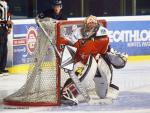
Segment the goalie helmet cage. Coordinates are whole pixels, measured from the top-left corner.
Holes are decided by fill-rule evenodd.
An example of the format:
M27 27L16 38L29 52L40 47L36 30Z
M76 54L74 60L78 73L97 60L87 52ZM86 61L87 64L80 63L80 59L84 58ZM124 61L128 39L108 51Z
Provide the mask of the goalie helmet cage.
M35 45L35 50L33 56L32 61L29 67L26 83L17 91L14 93L4 98L3 102L5 105L20 106L60 106L61 104L61 87L62 87L69 76L66 75L60 68L60 59L56 54L53 47L49 43L48 39L42 30L38 32L37 42ZM83 21L59 21L53 28L55 32L54 34L55 36L57 49L61 52L62 50L62 45L66 44L66 41L61 38L68 37L71 35L72 31L75 27L79 27L83 26ZM99 23L106 27L106 21L104 20L98 20ZM50 26L47 26L47 22L46 24L44 24L48 27L45 29L49 29Z

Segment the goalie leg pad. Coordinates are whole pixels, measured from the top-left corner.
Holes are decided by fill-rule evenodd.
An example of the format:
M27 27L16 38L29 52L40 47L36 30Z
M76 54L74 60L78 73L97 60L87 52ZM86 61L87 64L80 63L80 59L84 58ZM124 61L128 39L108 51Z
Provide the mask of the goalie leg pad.
M86 91L87 91L93 88L94 84L94 81L93 80L96 72L97 66L97 64L94 58L95 57L92 57L90 56L86 65L84 65L80 62L77 62L74 66L74 76L77 76L80 81L84 87ZM77 89L76 85L71 78L67 80L65 84L63 90L62 88L62 93L63 97L65 97L67 99L71 100L72 98L69 94L68 91L72 94L73 94L73 98L78 98L77 97L77 96L82 95L84 94L80 94L84 92L80 92L78 88ZM87 94L85 95L88 95L88 92L86 92Z
M90 56L88 59L88 61L86 65L82 64L81 62L77 62L74 66L74 70L76 77L77 75L83 85L86 89L87 90L93 89L93 85L91 85L95 83L94 82L93 80L96 73L97 67L97 63L94 57Z
M102 57L100 57L98 61L98 67L96 75L94 79L96 92L99 97L101 98L105 98L106 97L110 82L111 82L111 78L112 74L110 69L108 65Z
M104 99L106 96L108 88L107 79L102 77L95 77L94 79L95 85L95 89L98 96L102 99Z

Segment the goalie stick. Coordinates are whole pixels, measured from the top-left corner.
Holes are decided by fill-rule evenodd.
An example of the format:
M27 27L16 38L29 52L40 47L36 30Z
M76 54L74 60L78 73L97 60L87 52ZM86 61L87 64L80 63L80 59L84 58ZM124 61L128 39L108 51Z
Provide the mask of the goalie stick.
M73 72L74 71L68 71L68 73L70 77L73 81L78 90L81 94L86 102L89 102L90 98L90 97L87 92L85 88L84 88L82 84L78 78ZM52 40L51 40L49 35L48 34L42 26L38 18L35 19L37 23L46 36L49 40L50 43L59 57L60 59L61 57L61 55L57 48L55 44L53 44Z

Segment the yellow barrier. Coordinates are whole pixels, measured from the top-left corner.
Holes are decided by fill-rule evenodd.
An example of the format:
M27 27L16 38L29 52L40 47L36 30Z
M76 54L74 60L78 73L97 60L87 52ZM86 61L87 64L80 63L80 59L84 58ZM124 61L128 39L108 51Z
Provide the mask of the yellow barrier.
M14 74L12 73L21 74L27 74L29 68L29 64L20 64L22 65L18 65L8 68L10 74L11 73Z
M30 68L30 69L33 68L34 65L32 66L29 64L19 64L21 65L16 65L9 68L8 69L10 73L23 74L27 74L29 69ZM50 62L43 62L41 65L41 67L45 69L48 68L53 70L54 69L51 69L56 67L56 62L52 61L48 61ZM30 66L31 66L31 67L30 67Z
M20 74L24 74L28 73L29 65L30 64L20 64L22 65L18 65L8 68L9 72L12 73ZM150 55L145 55L147 56L129 56L128 61L129 62L140 62L150 60Z
M143 56L129 56L128 61L130 62L134 62L145 61L150 60L150 55L147 55Z

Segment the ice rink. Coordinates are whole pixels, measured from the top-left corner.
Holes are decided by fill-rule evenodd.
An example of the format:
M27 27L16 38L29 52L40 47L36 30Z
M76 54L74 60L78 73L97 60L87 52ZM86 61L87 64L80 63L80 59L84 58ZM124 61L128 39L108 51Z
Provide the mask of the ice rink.
M112 103L114 104L104 105L98 105L80 104L77 106L71 106L51 107L33 107L27 108L29 107L24 107L6 106L2 104L2 99L6 96L14 92L23 85L26 79L26 76L14 75L8 76L4 76L0 77L0 113L16 113L14 112L23 113L37 113L64 112L86 112L91 111L89 112L104 113L150 113L150 61L143 61L141 62L129 62L124 69L118 70L115 69L114 72L113 83L114 83L120 87L120 93L118 98Z

